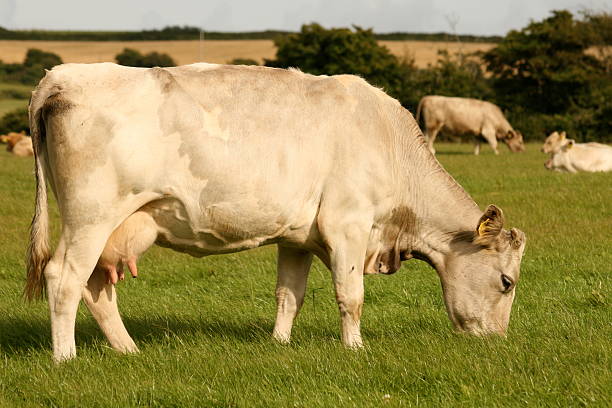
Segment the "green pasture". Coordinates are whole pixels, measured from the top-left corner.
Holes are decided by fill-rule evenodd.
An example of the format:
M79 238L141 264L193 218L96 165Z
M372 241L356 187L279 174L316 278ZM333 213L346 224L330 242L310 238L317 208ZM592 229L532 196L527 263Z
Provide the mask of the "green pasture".
M29 98L33 87L29 85L25 85L13 83L6 83L0 82L0 118L5 114L13 110L20 108L27 108Z
M237 254L198 259L155 247L140 260L140 277L118 283L120 306L126 326L142 352L136 355L119 355L111 349L85 307L79 311L76 333L78 358L57 366L51 360L50 326L46 302L27 304L21 298L28 227L35 202L31 159L17 159L0 148L0 406L114 407L141 406L187 407L192 406L247 407L494 406L593 406L604 407L612 405L612 317L611 302L612 264L612 174L564 174L545 171L538 145L530 144L526 153L512 154L504 147L496 158L486 146L479 157L471 156L472 145L437 144L439 159L482 207L492 202L504 209L508 225L523 229L528 239L507 338L476 338L453 333L444 308L438 276L426 263L409 260L395 276L366 276L366 295L362 325L366 348L357 352L345 349L339 341L339 320L329 273L318 261L311 271L306 301L295 327L291 346L275 344L270 335L274 323L275 247L267 247ZM52 205L55 237L57 233L57 212Z

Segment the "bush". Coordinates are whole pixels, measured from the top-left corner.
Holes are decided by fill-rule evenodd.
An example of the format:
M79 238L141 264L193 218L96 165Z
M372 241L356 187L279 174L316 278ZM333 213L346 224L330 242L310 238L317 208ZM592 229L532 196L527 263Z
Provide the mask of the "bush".
M258 62L252 59L246 58L236 58L228 62L228 64L235 65L259 65Z
M512 116L530 125L522 131L533 136L553 124L563 124L558 129L574 133L574 138L584 141L608 139L612 129L610 121L612 87L608 61L604 58L597 58L584 52L590 47L609 40L610 35L601 27L610 27L610 15L588 15L584 21L575 20L570 11L553 11L553 15L540 22L533 22L521 31L511 31L498 46L484 54L484 59L492 75L495 94L500 104L513 112ZM526 116L521 120L518 115Z
M163 53L153 52L143 55L139 51L129 48L125 48L122 52L116 55L115 58L118 64L126 66L139 67L165 67L176 66L175 61L167 54Z
M286 68L295 66L305 72L317 75L354 74L362 77L375 86L381 87L392 96L399 97L403 94L402 90L404 79L410 68L401 62L385 47L378 44L372 30L366 30L354 25L354 30L343 28L326 29L318 24L314 23L309 25L303 25L299 33L277 38L275 42L277 49L276 59L272 60L265 59L265 66Z
M0 77L6 81L19 82L24 84L33 85L38 83L45 73L45 69L49 70L55 66L63 63L61 58L57 55L53 53L47 52L37 49L29 49L24 60L23 64L5 64L0 61Z
M443 50L438 53L439 57L435 65L422 69L413 68L404 79L404 88L407 93L400 98L404 106L415 113L418 103L423 96L430 95L439 95L472 98L490 100L494 99L494 94L479 62L473 55L460 55L452 58L447 51Z
M19 132L25 130L29 135L30 131L29 126L28 113L27 109L17 109L7 113L0 118L0 134L5 134L9 132Z

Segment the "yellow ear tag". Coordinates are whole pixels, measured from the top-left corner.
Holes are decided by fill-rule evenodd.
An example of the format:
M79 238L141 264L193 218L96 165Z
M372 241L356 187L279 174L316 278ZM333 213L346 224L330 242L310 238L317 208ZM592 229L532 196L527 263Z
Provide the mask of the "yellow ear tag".
M478 231L479 235L483 235L485 231L487 225L490 220L491 219L486 219L485 221L481 222L478 228Z
M566 145L566 149L568 150L572 148L574 144L575 143L569 143Z

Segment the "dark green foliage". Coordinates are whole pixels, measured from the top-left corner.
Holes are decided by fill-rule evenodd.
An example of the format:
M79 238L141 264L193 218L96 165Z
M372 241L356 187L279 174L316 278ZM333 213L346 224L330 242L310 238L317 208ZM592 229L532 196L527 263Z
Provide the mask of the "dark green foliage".
M592 77L600 73L602 64L596 58L584 53L590 44L589 37L584 34L570 12L566 11L554 11L553 16L541 22L533 22L521 31L511 31L497 47L484 54L484 59L494 78L494 86L501 102L507 105L516 105L525 107L535 112L552 114L565 112L585 93L589 93Z
M0 99L29 99L30 95L30 91L24 91L16 89L10 88L6 89L0 89Z
M609 115L612 110L612 79L609 59L596 57L585 52L590 46L610 42L610 15L604 13L588 16L583 20L576 20L569 11L554 11L552 16L540 22L533 22L521 31L511 31L497 47L484 54L483 58L492 74L493 84L497 102L512 112L512 116L521 117L523 121L532 124L525 131L527 137L541 137L540 130L534 128L535 123L542 123L538 127L548 132L559 128L550 128L551 124L564 123L566 130L579 140L606 140L612 132Z
M228 62L228 64L235 65L259 65L258 62L253 59L245 58L236 58Z
M28 117L28 113L27 109L17 109L7 113L0 118L0 134L5 134L9 132L19 132L25 130L28 134L30 133Z
M153 52L143 55L139 51L129 48L125 48L121 53L117 54L115 58L118 64L126 66L139 67L166 67L175 66L176 64L172 58L167 54L163 53Z
M276 44L278 48L276 60L266 60L265 65L279 67L299 67L302 71L314 74L357 74L375 85L383 88L387 93L396 98L406 107L415 113L419 99L426 95L433 94L490 99L492 92L480 64L475 60L467 56L453 58L446 52L441 52L438 62L433 66L426 69L417 69L412 60L398 60L387 48L379 45L371 30L366 30L356 27L352 30L339 28L326 29L317 24L304 25L300 33L277 39Z
M275 67L299 67L302 71L317 75L353 74L361 76L373 85L384 88L389 94L397 97L403 93L402 88L406 76L410 73L411 68L408 64L403 64L385 47L378 44L371 29L366 30L354 25L354 30L342 28L325 29L317 23L303 25L300 33L294 34L276 39L277 53L275 60L265 60L265 65Z
M200 28L188 26L169 26L162 29L158 29L138 31L112 32L78 31L17 30L8 30L0 27L0 40L32 40L55 41L148 41L171 40L197 40L200 35ZM292 34L292 31L266 30L264 31L236 32L225 32L203 31L204 38L214 40L271 39ZM394 32L374 34L377 40L394 40L449 41L449 39L458 37L447 33L415 33ZM498 36L488 36L458 35L459 39L464 42L499 42L502 38Z
M63 63L60 57L56 54L36 49L29 49L24 60L23 64L5 64L0 61L0 79L10 82L19 82L24 84L35 85L44 75L45 69L49 70L55 66Z
M408 93L400 98L403 104L415 114L419 100L424 96L432 94L490 100L494 98L493 92L482 68L477 59L468 55L460 55L452 58L447 51L440 51L438 60L436 64L425 69L413 69L410 76L405 78L405 88Z

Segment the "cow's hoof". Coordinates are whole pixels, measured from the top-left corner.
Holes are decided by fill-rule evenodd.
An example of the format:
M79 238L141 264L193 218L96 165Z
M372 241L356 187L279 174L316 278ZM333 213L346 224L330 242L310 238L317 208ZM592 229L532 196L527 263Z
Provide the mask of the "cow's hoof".
M274 331L273 333L273 337L278 343L283 344L290 344L290 334L277 332L278 331Z

